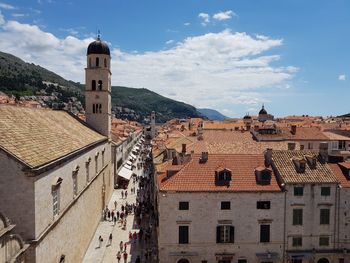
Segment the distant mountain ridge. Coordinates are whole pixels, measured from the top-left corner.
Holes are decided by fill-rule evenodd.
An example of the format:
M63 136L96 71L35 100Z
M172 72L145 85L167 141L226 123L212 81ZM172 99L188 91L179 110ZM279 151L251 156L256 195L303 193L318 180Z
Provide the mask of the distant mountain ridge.
M197 110L208 118L208 119L213 120L222 121L226 119L230 119L228 117L220 113L219 111L211 109L205 108L197 108Z
M0 91L17 97L30 96L45 96L50 98L49 102L45 99L44 103L50 107L54 105L59 105L58 108L67 108L68 104L75 100L80 101L84 106L84 85L76 82L66 80L55 73L32 63L27 63L15 56L6 53L0 52ZM160 95L147 89L139 89L116 86L112 86L112 104L118 117L126 118L142 122L147 119L151 111L155 111L157 115L157 122L164 122L173 118L204 117L196 108L188 104L167 98Z

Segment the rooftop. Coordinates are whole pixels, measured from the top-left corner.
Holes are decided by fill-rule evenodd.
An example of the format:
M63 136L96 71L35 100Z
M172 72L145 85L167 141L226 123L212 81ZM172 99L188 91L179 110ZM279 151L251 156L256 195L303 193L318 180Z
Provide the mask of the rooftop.
M336 177L330 168L327 163L321 163L317 157L316 165L315 169L311 169L307 163L305 167L305 171L301 173L296 171L296 166L293 160L297 158L306 160L306 156L317 156L319 152L311 151L272 151L272 158L273 162L281 177L283 182L286 183L335 183L338 181Z
M191 161L179 169L177 169L169 162L162 164L159 168L161 175L158 177L159 189L165 191L203 192L259 192L263 191L272 192L277 192L281 191L274 175L273 174L270 184L261 185L256 182L255 169L264 165L264 158L263 154L255 155L233 154L209 154L208 160L200 164L199 159L201 155L196 154L192 156ZM215 182L215 173L218 168L230 170L232 173L232 179L229 185L217 185ZM169 169L180 171L169 177L167 177L165 171Z
M31 168L35 168L39 167L77 151L85 147L107 139L64 111L58 111L29 108L4 105L0 105L0 148L9 153L26 165Z

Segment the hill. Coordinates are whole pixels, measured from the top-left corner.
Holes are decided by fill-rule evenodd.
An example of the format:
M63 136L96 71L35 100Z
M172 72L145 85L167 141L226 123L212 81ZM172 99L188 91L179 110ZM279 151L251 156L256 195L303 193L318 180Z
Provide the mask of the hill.
M216 120L221 121L227 119L228 119L228 117L222 114L216 110L204 108L197 108L197 109L201 114L206 116L208 119L212 120Z
M55 73L35 64L25 62L17 57L6 53L0 52L0 91L9 95L13 95L22 100L35 100L50 107L69 109L68 104L73 107L75 112L81 111L84 104L84 85L72 81L68 81ZM193 106L164 97L147 89L140 89L112 86L112 106L117 117L125 118L145 122L153 109L157 115L157 122L164 122L173 118L201 117L202 115Z

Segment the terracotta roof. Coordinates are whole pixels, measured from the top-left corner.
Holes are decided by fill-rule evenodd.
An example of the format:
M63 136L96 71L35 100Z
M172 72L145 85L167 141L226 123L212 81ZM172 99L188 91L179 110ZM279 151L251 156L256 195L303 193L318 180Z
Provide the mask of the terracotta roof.
M306 141L304 140L311 141L329 141L329 138L325 135L323 133L318 127L297 127L296 129L296 133L294 134L291 133L291 128L286 128L284 127L280 129L282 129L284 134L285 134L285 139L294 140L299 141L297 140Z
M288 142L272 142L268 141L266 142L258 142L254 140L250 132L230 131L203 131L203 140L197 141L193 144L186 147L188 152L194 151L194 153L209 152L209 154L260 154L264 152L267 148L271 148L277 150L288 150ZM295 146L298 147L298 144Z
M106 139L107 138L92 130L76 119L63 111L57 111L18 107L14 106L0 105L0 147L14 156L29 167L34 168L38 167L53 161L87 146Z
M331 169L336 176L342 187L346 188L350 188L350 179L349 175L345 175L342 170L338 164L335 164L331 163L329 165Z
M343 135L331 132L324 132L322 133L326 136L331 140L337 140L350 141L350 137L343 136Z
M305 156L310 155L317 155L319 152L311 151L273 151L272 156L273 162L281 177L284 183L336 183L337 179L327 164L320 163L317 159L316 169L311 169L308 164L306 164L305 173L297 173L295 165L292 159L295 158L301 158L305 159Z
M342 162L338 164L346 169L350 169L350 162L348 161L344 162Z
M169 191L202 192L216 192L220 191L229 192L252 192L268 191L279 192L280 188L274 175L272 176L271 183L267 185L261 185L256 182L255 172L255 168L264 165L264 158L263 154L255 155L245 155L231 154L227 155L221 154L211 154L205 163L199 163L200 155L193 155L191 161L184 166L178 173L168 178L164 174L158 177L159 187L160 190ZM232 172L232 180L228 186L215 184L215 172L219 167L224 167Z

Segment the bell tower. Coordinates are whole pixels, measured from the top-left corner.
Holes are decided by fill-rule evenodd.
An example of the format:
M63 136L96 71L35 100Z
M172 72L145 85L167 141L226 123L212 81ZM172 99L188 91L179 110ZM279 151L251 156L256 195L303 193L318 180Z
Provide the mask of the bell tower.
M87 51L87 66L85 70L86 75L85 82L85 106L86 122L93 128L101 134L110 138L111 122L111 79L110 62L111 60L109 47L106 43L102 41L98 33L97 39L93 42L89 44Z

